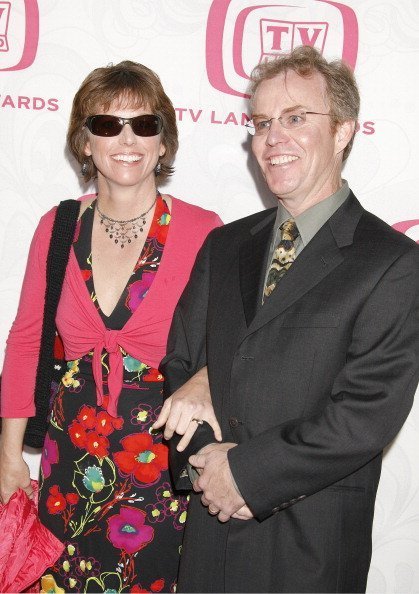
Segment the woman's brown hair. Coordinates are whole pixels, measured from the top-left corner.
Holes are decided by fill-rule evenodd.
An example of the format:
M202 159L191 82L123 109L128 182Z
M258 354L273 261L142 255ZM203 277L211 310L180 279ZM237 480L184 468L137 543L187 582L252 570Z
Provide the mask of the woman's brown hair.
M86 157L84 150L88 139L87 131L84 125L87 117L108 110L112 103L117 102L121 108L137 109L146 105L153 113L160 116L163 122L162 135L162 142L166 150L165 154L159 159L160 168L159 181L163 181L174 172L172 165L178 146L178 134L175 111L171 101L165 92L157 74L142 64L127 60L117 64L95 69L85 78L75 96L73 102L67 136L68 147L75 158L83 166L83 177L86 182L97 176L97 169L91 157Z

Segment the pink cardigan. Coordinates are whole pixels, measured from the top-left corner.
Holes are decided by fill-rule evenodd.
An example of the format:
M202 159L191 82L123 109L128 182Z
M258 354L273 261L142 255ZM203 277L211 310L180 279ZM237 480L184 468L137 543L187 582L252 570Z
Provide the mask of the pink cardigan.
M132 356L156 369L165 353L168 333L175 306L187 282L198 251L210 230L223 223L214 212L172 198L171 221L164 251L157 275L142 303L121 330L108 330L94 306L84 281L73 248L71 252L56 319L57 328L63 341L66 361L76 359L93 350L93 370L99 406L103 401L101 353L104 348L109 354L109 373L108 378L109 398L108 413L116 417L118 398L122 388L123 364L120 347ZM35 415L34 396L35 380L40 341L45 290L45 265L56 207L42 217L32 240L17 315L8 336L2 380L1 416L12 418L30 417Z

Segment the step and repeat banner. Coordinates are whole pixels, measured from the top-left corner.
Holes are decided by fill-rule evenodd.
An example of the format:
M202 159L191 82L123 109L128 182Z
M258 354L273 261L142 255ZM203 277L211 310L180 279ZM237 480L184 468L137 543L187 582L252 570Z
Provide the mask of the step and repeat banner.
M250 143L245 126L249 113L246 91L250 70L258 63L303 44L316 46L328 58L343 57L355 70L362 97L359 131L343 174L364 206L413 239L419 240L419 210L417 194L419 183L419 102L417 98L419 51L419 14L416 0L347 0L343 3L327 0L95 0L0 0L0 364L9 326L14 318L30 240L40 216L60 200L88 193L95 187L83 184L78 166L70 157L65 146L65 135L72 99L82 80L93 68L129 59L143 63L157 72L176 109L180 136L175 175L161 190L219 213L225 223L275 204L265 187L249 152ZM419 475L416 456L419 449L419 407L417 403L400 434L386 452L375 515L372 565L367 589L371 594L419 592ZM35 478L37 474L39 455L27 454Z

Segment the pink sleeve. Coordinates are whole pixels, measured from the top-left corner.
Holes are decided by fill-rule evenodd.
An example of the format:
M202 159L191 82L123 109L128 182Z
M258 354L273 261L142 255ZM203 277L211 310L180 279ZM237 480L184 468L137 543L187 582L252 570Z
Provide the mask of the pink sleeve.
M46 282L46 262L49 244L56 207L41 218L31 243L17 314L8 336L2 375L0 416L10 418L25 418L35 415L34 392L36 373L38 361L43 314Z
M211 230L214 228L219 227L224 225L224 224L221 218L220 218L218 214L214 213L214 218L213 218Z

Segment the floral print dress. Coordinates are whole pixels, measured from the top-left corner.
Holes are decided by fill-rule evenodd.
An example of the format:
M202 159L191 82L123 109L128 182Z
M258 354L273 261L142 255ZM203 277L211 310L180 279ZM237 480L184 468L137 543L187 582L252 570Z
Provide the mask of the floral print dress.
M118 403L118 417L111 417L106 410L108 360L106 352L102 355L104 399L103 408L97 405L90 353L78 360L67 362L67 369L57 390L50 424L41 459L41 486L39 508L40 520L66 545L63 555L41 578L41 592L170 592L175 590L183 527L186 517L187 499L173 494L168 471L168 448L162 441L162 432L152 432L151 426L156 419L162 406L162 377L157 370L123 352L123 387ZM91 239L95 202L88 208L81 218L73 247L88 291L108 329L121 329L145 297L158 271L170 222L170 213L164 200L158 195L152 223L141 254L130 279L114 311L107 317L101 312L94 290L91 262Z

